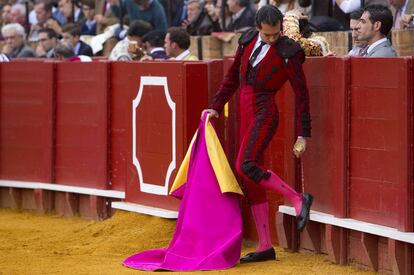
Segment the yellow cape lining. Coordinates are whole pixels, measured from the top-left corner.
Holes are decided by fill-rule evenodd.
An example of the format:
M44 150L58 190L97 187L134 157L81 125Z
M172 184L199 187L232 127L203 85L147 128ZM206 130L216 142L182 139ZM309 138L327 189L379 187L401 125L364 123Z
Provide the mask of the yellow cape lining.
M231 192L243 195L243 193L231 169L219 140L215 131L209 120L209 115L206 120L205 129L205 137L208 155L212 166L220 187L221 193ZM197 134L198 130L193 137L188 150L180 167L171 189L170 194L176 190L183 185L187 181L187 177L191 150L194 144Z

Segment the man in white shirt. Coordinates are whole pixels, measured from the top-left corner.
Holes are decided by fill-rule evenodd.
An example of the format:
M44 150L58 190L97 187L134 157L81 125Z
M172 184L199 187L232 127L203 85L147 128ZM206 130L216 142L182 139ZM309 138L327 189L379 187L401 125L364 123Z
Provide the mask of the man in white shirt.
M165 37L164 44L165 50L170 59L177 60L195 61L199 59L195 56L189 51L190 43L190 37L186 30L178 27L169 28Z
M368 45L367 51L363 53L363 56L374 57L393 57L397 56L397 55L390 42L387 37L392 27L393 23L393 17L391 11L387 8L381 5L373 5L365 8L362 16L358 25L357 24L358 32L357 40L367 40Z

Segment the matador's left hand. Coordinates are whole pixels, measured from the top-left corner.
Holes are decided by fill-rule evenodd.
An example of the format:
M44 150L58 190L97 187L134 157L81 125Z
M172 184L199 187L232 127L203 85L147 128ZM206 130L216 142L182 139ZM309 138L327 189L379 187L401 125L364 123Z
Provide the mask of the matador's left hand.
M300 158L303 153L305 152L306 148L306 139L304 137L300 136L299 135L293 147L293 152L297 158Z

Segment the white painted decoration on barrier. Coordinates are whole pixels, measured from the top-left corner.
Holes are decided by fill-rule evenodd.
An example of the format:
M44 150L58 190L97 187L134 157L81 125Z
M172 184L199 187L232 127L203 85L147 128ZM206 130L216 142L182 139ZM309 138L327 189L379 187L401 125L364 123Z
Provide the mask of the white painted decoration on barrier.
M133 163L137 170L140 188L141 192L149 193L159 195L168 195L168 184L172 173L176 166L176 107L170 95L167 82L167 77L142 76L140 79L140 85L139 90L137 96L133 101L132 108L133 108L132 117L132 122L133 146L132 153ZM172 159L168 167L163 186L152 183L144 182L141 166L137 157L136 152L137 145L136 122L136 111L139 105L144 92L144 86L164 86L164 92L168 105L172 112L172 119L171 123L172 127Z

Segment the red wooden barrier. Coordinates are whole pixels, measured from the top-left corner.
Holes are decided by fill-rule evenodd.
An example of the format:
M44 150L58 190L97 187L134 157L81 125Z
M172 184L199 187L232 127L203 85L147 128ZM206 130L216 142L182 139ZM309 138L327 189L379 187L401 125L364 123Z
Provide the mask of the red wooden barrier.
M57 88L56 103L56 163L55 170L57 183L101 189L109 188L108 181L108 123L109 119L108 108L108 89L109 85L108 72L108 63L100 62L92 63L58 63L56 79Z
M307 81L310 94L310 107L312 118L312 137L308 141L308 149L303 158L304 178L305 191L315 195L315 200L312 209L335 215L338 217L347 217L347 178L348 136L348 114L349 110L348 101L349 75L349 58L309 58L305 64L305 74L308 76Z
M24 62L13 62L11 63L1 63L0 110L0 136L0 178L5 179L44 182L52 182L53 178L52 173L52 164L53 160L52 153L53 111L53 63L31 62L30 67Z
M213 60L208 61L208 103L210 103L212 98L216 93L224 77L224 64L223 60L219 59ZM222 115L217 119L212 120L219 138L222 143L224 150L226 150L225 137L225 124L226 116ZM204 107L207 108L207 106Z
M166 195L199 121L200 111L208 105L207 101L215 92L223 77L232 60L205 63L159 62L137 63L54 63L34 61L0 64L0 179L4 179L64 184L101 189L110 189L128 192L125 201L177 211L178 201ZM294 228L294 219L289 215L277 213L278 242L285 248L311 250L328 254L331 260L339 263L354 262L382 272L410 274L414 268L413 247L407 233L395 234L392 228L412 232L414 228L413 170L414 156L413 112L414 106L414 75L412 58L384 59L344 58L308 58L304 66L310 93L313 134L303 159L304 182L305 190L315 195L313 209L329 216L329 222L311 221L305 231L299 236ZM58 212L71 215L79 212L82 216L104 218L107 213L105 195L78 195L74 193L2 187L0 191L0 206L47 210L53 207L52 198ZM301 189L300 167L292 155L294 98L289 83L278 94L276 98L280 113L280 123L277 135L272 141L265 157L265 164L297 189ZM216 124L230 162L234 163L238 146L238 97L237 92L229 104L229 111ZM375 230L343 226L349 219L340 218L352 218L361 227L361 221L388 226L392 236L378 235ZM249 208L244 205L245 238L255 240L255 229ZM283 201L278 195L269 191L270 210L274 212ZM107 132L111 132L110 146ZM272 226L273 237L277 234Z
M55 169L56 183L61 184L101 189L109 189L109 163L108 139L109 131L108 96L109 80L108 76L109 64L105 62L96 62L92 63L57 63L56 86L57 90L56 97L56 156ZM57 193L55 197L56 212L72 215L78 212L83 216L90 217L97 216L103 218L107 215L106 209L106 199L102 197L64 193Z
M350 171L349 216L356 219L397 228L403 231L413 231L413 219L411 205L413 192L412 187L412 174L413 170L412 151L413 140L408 138L411 136L413 113L412 83L411 58L387 59L368 59L354 58L351 63L352 72L351 79L351 102Z
M1 63L0 67L0 152L0 178L10 180L45 182L53 182L53 109L54 84L53 77L53 63L31 62L30 66L24 62ZM50 206L43 203L48 196L47 192L12 188L0 188L0 198L1 206L6 207L36 209L36 204L43 210Z
M304 182L305 190L315 195L313 209L333 216L315 216L316 219L326 220L327 224L311 221L300 237L292 229L292 217L281 213L277 214L277 224L280 243L283 247L294 249L296 244L300 243L300 248L327 253L331 260L338 263L352 262L376 270L398 274L411 274L413 267L413 240L409 240L411 235L398 234L391 228L396 228L402 231L413 231L413 107L413 75L411 58L388 59L344 58L312 58L307 60L305 67L310 93L313 135L309 140L308 149L303 159ZM287 143L285 155L287 179L296 182L296 187L300 189L302 180L297 172L298 165L289 160L291 145ZM284 100L288 115L285 119L285 127L292 123L292 98L288 96ZM284 132L286 142L290 139L291 132ZM350 222L336 218L354 218ZM384 225L389 227L384 229L375 225ZM360 221L368 222L372 224L368 226ZM339 226L333 224L344 224Z
M123 110L123 116L114 117L112 128L117 131L116 140L125 140L124 145L115 147L112 151L118 161L112 163L112 170L119 172L125 167L126 175L118 174L119 178L126 178L126 201L134 203L174 210L178 210L178 200L167 196L168 191L193 135L198 125L201 110L207 106L208 76L207 63L190 63L174 62L162 63L158 62L138 63L112 63L112 78L114 79L112 89L113 109Z

